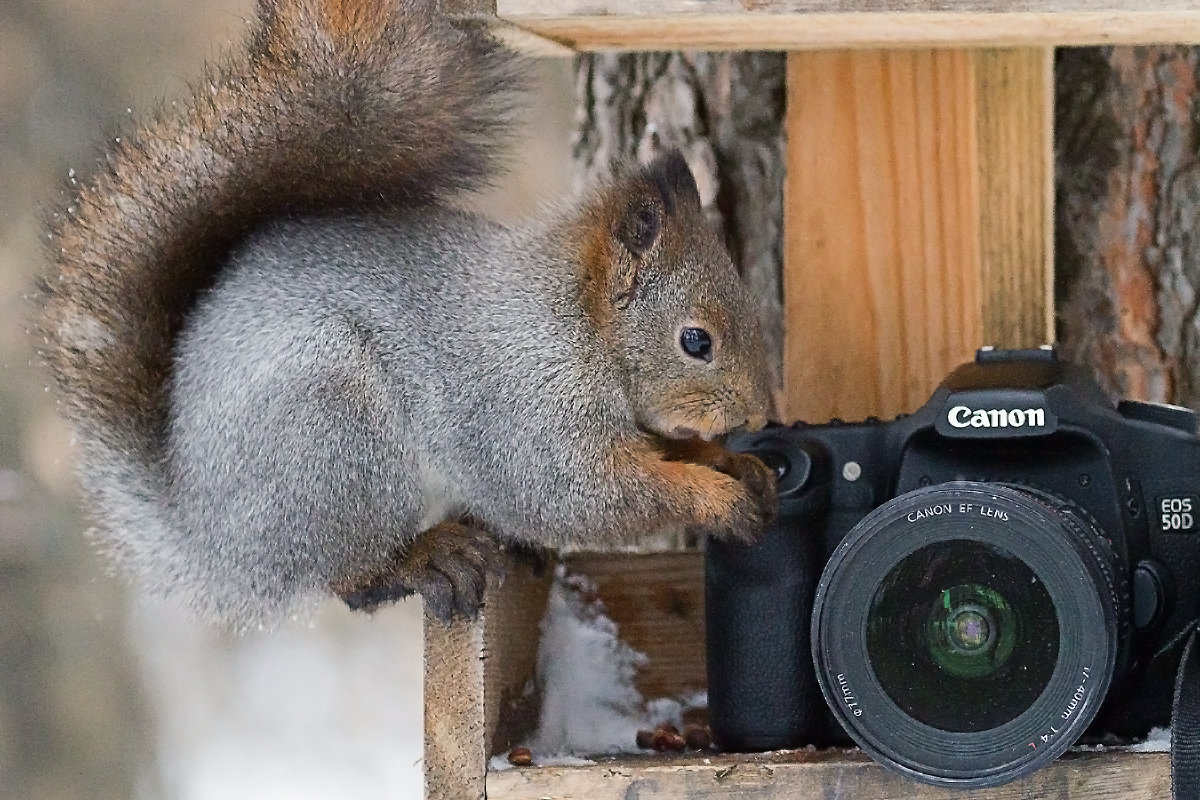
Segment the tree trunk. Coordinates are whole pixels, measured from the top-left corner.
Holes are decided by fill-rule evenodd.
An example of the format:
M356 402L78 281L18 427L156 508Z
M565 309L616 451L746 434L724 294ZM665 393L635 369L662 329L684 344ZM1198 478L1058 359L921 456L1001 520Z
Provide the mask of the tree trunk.
M1198 49L1185 47L1121 48L1060 50L1056 65L1056 169L1058 333L1066 354L1091 366L1109 391L1117 395L1196 406L1200 399L1200 336L1197 289L1200 285L1200 167L1196 153L1200 138L1200 94L1197 90Z

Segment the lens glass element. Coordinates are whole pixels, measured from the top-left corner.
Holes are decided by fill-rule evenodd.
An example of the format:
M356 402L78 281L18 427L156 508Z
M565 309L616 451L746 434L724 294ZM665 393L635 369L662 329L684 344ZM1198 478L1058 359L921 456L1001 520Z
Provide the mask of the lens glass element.
M949 540L923 547L899 561L879 585L869 611L866 644L872 667L885 692L909 715L937 729L956 732L974 732L995 728L1017 717L1037 699L1048 684L1058 657L1059 629L1054 605L1044 585L1024 562L997 546L973 540Z

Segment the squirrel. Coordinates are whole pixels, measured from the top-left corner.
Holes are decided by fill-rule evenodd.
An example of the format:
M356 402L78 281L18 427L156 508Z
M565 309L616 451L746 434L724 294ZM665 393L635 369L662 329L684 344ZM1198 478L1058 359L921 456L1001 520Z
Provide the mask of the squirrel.
M75 440L80 486L101 548L152 592L175 597L199 615L238 628L267 625L323 594L333 593L353 609L370 610L416 592L441 621L476 615L505 547L630 547L658 527L681 524L711 536L753 538L774 513L774 475L759 460L721 448L724 433L763 426L771 410L764 342L752 302L721 241L705 220L693 176L679 153L664 153L523 224L507 227L459 209L455 200L493 179L521 90L521 63L477 22L448 19L416 0L260 0L248 43L205 72L189 100L161 108L110 145L94 176L71 191L67 208L49 220L50 266L39 281L36 334Z

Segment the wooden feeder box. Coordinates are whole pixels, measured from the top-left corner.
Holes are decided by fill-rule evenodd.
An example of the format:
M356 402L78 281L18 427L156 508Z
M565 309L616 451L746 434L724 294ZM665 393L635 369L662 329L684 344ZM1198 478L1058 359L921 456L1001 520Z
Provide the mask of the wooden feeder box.
M786 324L784 417L790 419L889 417L919 407L948 370L971 357L977 345L1032 346L1053 340L1052 163L1052 47L1070 45L1200 43L1200 3L1191 0L534 0L442 0L451 11L487 16L507 40L528 51L719 49L788 51L784 287ZM489 591L485 612L474 624L425 622L426 794L430 800L590 800L704 798L775 800L860 799L1084 800L1163 800L1171 796L1167 754L1074 753L1025 779L996 789L966 792L929 787L900 778L857 753L800 751L754 755L632 756L599 760L594 766L522 768L489 773L487 760L517 744L536 724L537 710L523 693L533 671L550 578L515 565L507 581ZM592 578L623 639L650 657L637 685L646 697L674 696L705 688L702 560L697 553L569 555L568 569Z

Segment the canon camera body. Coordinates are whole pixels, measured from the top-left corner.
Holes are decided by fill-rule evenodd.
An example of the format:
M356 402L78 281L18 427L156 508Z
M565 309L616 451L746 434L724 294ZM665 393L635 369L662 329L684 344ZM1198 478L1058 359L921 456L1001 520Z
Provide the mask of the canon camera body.
M1135 736L1168 722L1182 635L1195 620L1200 596L1200 448L1194 412L1180 407L1130 401L1113 404L1090 376L1048 347L1035 350L980 349L975 361L953 371L918 412L889 421L776 426L731 440L730 448L755 454L776 470L780 499L778 519L755 546L710 541L705 560L710 716L717 744L731 750L767 750L836 740L842 728L872 757L919 780L942 785L991 786L1014 780L1048 763L1089 730Z

